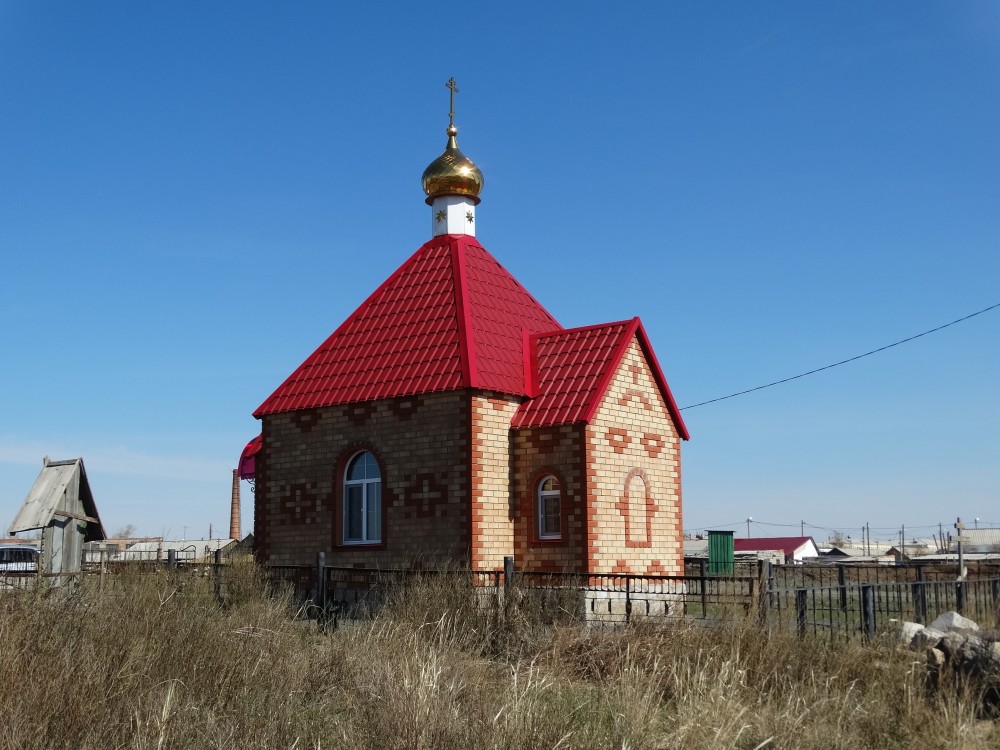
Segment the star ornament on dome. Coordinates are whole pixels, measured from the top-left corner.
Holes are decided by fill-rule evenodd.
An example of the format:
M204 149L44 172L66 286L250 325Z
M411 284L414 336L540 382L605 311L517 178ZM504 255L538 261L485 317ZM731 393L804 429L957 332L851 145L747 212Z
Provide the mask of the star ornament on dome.
M466 215L467 222L469 223L473 223L474 221L474 216L472 212L473 211L468 211Z
M441 222L445 221L446 216L446 212L443 210L439 210L435 216L437 222Z

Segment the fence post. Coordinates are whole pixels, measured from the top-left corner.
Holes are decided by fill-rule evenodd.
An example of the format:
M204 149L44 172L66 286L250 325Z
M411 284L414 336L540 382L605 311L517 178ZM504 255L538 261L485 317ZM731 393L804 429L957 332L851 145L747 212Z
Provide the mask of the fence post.
M758 613L761 624L765 626L769 623L770 600L771 562L767 560L760 560L758 563L759 596Z
M176 550L170 548L167 552L167 567L172 569L176 567L177 563L177 555Z
M956 611L960 614L964 615L966 606L966 583L963 579L956 582Z
M807 590L804 588L798 588L796 591L796 613L797 633L799 637L804 637L806 633L807 615Z
M514 585L515 573L514 556L504 556L504 586L508 589Z
M103 594L106 574L107 552L102 543L102 547L100 550L100 582L99 591Z
M221 549L216 549L213 555L213 567L214 593L217 604L223 604L221 589L221 577L222 553Z
M707 591L706 560L703 558L699 558L699 584L701 591L702 617L707 619Z
M631 576L627 574L625 576L625 621L627 625L630 622L632 609L632 604L630 596L630 588Z
M925 585L923 581L912 582L912 596L914 604L916 622L922 624L926 624L927 620L927 609Z
M866 639L871 640L874 636L876 631L874 597L874 587L870 584L861 585L862 603L863 633Z
M325 552L321 551L317 553L316 572L316 580L317 602L319 609L319 620L321 624L324 622L327 610L327 585Z
M846 612L848 605L848 594L846 578L846 567L842 564L838 564L837 568L838 572L838 579L840 606L842 611Z
M1000 621L1000 579L993 579L991 582L991 598L995 617Z

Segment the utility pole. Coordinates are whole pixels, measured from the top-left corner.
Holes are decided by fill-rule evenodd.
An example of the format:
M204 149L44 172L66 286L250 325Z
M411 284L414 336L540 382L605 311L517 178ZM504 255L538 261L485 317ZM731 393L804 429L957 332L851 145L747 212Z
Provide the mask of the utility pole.
M905 537L905 523L901 527L901 558L904 563L906 560L906 554L905 550L906 546Z
M868 550L867 554L871 557L871 545L870 528L870 524L866 522L867 537L868 543Z
M750 525L752 521L752 517L748 517L746 520L747 524L747 528L748 532L747 536L748 540L751 536Z
M958 517L954 526L957 532L958 573L959 580L964 579L964 568L963 545L964 540L963 533L966 527Z
M805 536L804 531L804 521L800 519L800 536L804 537Z

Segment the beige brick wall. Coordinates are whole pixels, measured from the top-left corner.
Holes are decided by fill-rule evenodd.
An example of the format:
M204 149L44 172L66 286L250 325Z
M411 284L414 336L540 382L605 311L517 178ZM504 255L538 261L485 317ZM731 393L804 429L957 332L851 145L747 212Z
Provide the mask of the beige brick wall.
M521 400L513 397L486 392L471 396L472 442L471 465L472 507L471 550L471 562L473 569L502 569L504 556L512 554L514 530L510 469L512 459L510 422Z
M630 345L586 433L589 538L588 563L590 572L681 575L682 569L680 439L637 338Z
M255 499L255 530L260 558L274 564L314 564L317 551L325 551L329 565L367 567L434 565L443 557L467 563L470 545L469 482L469 395L464 392L448 392L274 415L263 418L264 439ZM382 465L383 544L363 547L342 544L342 485L344 465L356 451L371 448Z

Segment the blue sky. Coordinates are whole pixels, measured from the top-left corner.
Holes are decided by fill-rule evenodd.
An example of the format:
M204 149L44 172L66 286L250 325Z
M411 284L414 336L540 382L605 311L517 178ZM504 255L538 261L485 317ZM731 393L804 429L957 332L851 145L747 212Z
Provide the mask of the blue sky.
M641 316L680 406L693 404L850 357L1000 302L1000 5L991 2L725 3L509 3L481 4L0 2L0 523L10 523L43 459L83 456L107 528L136 524L140 533L195 537L227 528L230 475L243 444L260 429L251 412L386 276L428 238L430 221L419 183L421 171L444 148L448 77L456 76L458 141L487 177L477 220L479 238L566 327ZM684 447L685 526L745 528L752 515L755 536L798 532L800 522L855 534L866 521L886 538L903 524L921 535L960 516L1000 525L1000 309L884 353L778 387L683 412L694 439ZM244 485L244 529L251 529L251 495Z

